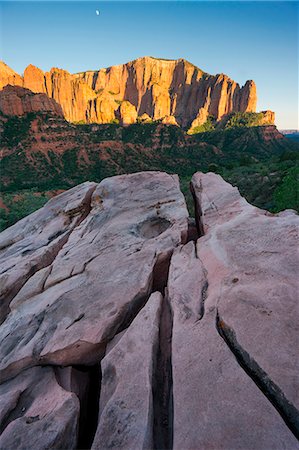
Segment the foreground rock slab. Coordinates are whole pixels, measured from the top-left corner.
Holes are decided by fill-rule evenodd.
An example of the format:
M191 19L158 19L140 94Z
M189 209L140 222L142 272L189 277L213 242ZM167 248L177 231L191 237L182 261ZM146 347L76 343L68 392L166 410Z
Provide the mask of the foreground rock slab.
M145 172L105 179L100 183L85 183L54 198L42 209L24 219L0 235L0 249L3 322L0 327L0 448L21 450L91 448L96 449L164 449L187 450L202 449L241 450L298 449L299 430L297 362L298 332L298 264L297 251L298 217L292 210L274 215L249 205L236 189L214 174L196 173L192 180L192 191L195 199L196 225L189 219L184 198L180 190L178 177L159 172Z
M115 337L109 345L111 349L102 361L102 380L99 418L99 422L92 448L97 449L117 448L122 449L153 449L153 381L158 347L160 318L161 312L162 296L159 292L152 294L145 306L119 340Z
M3 321L10 310L8 305L12 299L30 278L42 268L50 266L60 250L66 242L71 232L89 212L91 195L97 184L87 182L68 191L66 195L60 195L50 200L44 207L21 220L0 234L0 303L1 321ZM39 273L38 278L41 286L43 285L43 277ZM39 292L42 287L31 287ZM22 301L25 299L22 294Z
M180 191L178 177L159 172L147 172L137 174L114 177L103 181L97 186L92 185L92 195L86 216L83 220L75 223L63 245L47 267L35 273L24 285L10 305L11 311L0 329L0 341L2 379L10 378L24 368L38 364L50 364L67 365L96 363L103 356L107 342L125 327L147 300L155 285L161 282L158 270L169 257L174 248L187 239L188 225L188 214L184 198ZM7 230L7 246L4 250L3 261L14 274L20 271L18 264L22 258L18 247L24 246L17 233L25 233L20 223ZM37 229L37 239L29 228L27 251L33 258L41 227L44 234L49 226L60 231L64 220L63 210L50 224L39 223L39 219L44 220L44 214L50 209L47 205L28 219ZM73 212L73 190L57 196L58 206L52 199L51 208L58 208L62 200ZM43 252L47 251L48 233L42 242ZM83 185L76 188L78 194L88 188ZM8 236L13 243L9 246Z
M205 304L209 298L208 274L196 252L194 243L190 242L176 250L171 260L168 285L168 298L173 314L172 353L173 403L174 416L173 423L173 448L178 450L183 449L293 449L297 448L297 441L273 406L238 364L233 354L216 329L216 307L209 302L209 307ZM202 237L198 242L198 249L201 244Z
M0 387L0 402L1 406L0 421L1 427L0 448L5 450L26 449L38 450L51 448L60 449L76 449L79 414L79 401L75 394L65 391L57 382L53 369L36 367L23 372L15 378L4 383Z
M197 220L205 235L199 239L197 246L197 254L206 269L209 287L206 308L216 307L216 325L220 334L243 367L276 408L294 433L299 435L299 419L298 358L296 354L299 339L298 316L298 240L299 218L295 212L275 215L251 206L240 195L237 189L229 185L219 175L198 173L193 176L192 185L196 200L198 213Z

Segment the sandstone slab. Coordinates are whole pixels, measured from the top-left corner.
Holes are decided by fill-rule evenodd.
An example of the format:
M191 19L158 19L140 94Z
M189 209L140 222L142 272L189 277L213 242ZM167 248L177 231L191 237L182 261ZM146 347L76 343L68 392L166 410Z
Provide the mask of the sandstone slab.
M1 374L0 397L0 447L17 450L47 448L115 448L132 449L172 448L180 450L209 449L219 450L276 449L294 450L298 448L298 413L297 348L298 338L297 273L298 269L297 248L298 216L291 210L275 215L249 205L236 189L214 174L195 173L192 182L197 224L189 218L177 176L159 172L143 172L105 179L100 183L85 183L55 197L41 209L3 232L0 237L0 249L3 322L0 327L0 362Z
M60 449L76 449L79 414L79 401L75 394L65 391L57 382L53 369L36 367L25 371L13 379L0 385L1 422L0 431L0 447L7 450L26 449L38 450L51 448Z
M168 284L168 298L173 314L172 349L173 407L174 412L173 425L173 449L181 449L257 449L297 449L297 441L275 409L251 379L238 364L232 352L220 336L216 327L216 302L212 303L209 297L213 284L198 254L203 237L198 242L197 252L193 241L175 250L171 260Z
M298 373L298 359L296 355L299 340L298 325L298 231L299 221L296 213L275 215L251 206L240 195L238 191L215 174L198 174L194 175L192 183L197 203L198 220L205 234L198 242L197 252L206 269L209 286L209 294L207 300L207 307L216 305L217 311L217 326L221 334L246 370L272 402L293 431L298 433L299 420Z
M152 294L145 306L119 340L115 337L116 343L112 340L111 349L102 361L102 379L99 418L99 422L92 448L97 449L115 448L120 449L153 449L153 381L158 347L160 318L161 312L162 296L159 292Z
M73 229L47 268L36 272L24 285L10 305L11 311L1 328L1 368L3 378L11 377L22 368L37 364L56 364L60 365L81 364L94 364L102 356L106 345L113 336L125 328L138 309L144 305L153 288L160 283L157 268L163 265L175 247L188 239L188 214L184 198L179 188L178 178L161 172L147 172L104 179L94 190L94 185L82 185L75 190L80 198L80 192L93 192L86 218ZM31 253L28 263L32 264L35 246L43 245L43 252L47 251L49 228L52 236L53 230L60 230L65 220L65 214L59 214L51 223L49 205L54 210L60 210L62 200L72 212L75 205L81 205L83 197L72 204L72 189L51 200L46 207L28 218L11 228L2 234L7 243L2 260L12 272L11 279L20 272L19 262L26 242ZM47 221L41 234L39 226L35 236L30 230L39 215ZM37 236L43 236L46 232L46 240L39 245ZM24 232L24 243L18 234Z
M41 291L47 270L38 273L34 285L30 282L30 278L41 269L49 266L67 240L71 232L88 213L92 193L95 188L95 183L85 183L68 191L67 195L62 194L52 199L41 209L26 217L1 233L0 240L0 261L1 265L0 280L1 320L3 321L9 311L9 303L25 283L29 280L24 292L25 297L30 294L25 292L31 289L37 293Z

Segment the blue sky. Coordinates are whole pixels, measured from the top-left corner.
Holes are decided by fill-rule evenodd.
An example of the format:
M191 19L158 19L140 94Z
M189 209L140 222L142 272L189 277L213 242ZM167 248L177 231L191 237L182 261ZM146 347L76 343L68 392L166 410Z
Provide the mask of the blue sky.
M275 110L278 128L298 128L298 3L273 1L262 2L228 1L216 2L212 1L148 2L141 1L127 2L76 1L32 2L1 1L0 6L0 58L20 74L30 62L46 71L55 66L74 72L100 68L129 61L141 56L152 56L171 59L184 58L211 74L224 72L242 85L248 79L253 79L258 84L258 110L270 109ZM100 10L100 15L96 15L96 10Z

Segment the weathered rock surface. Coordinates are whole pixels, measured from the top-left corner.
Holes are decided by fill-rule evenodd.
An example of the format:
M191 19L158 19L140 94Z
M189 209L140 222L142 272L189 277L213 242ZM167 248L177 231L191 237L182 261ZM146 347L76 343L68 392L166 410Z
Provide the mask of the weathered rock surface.
M34 367L23 372L15 378L0 385L0 402L1 406L0 421L1 425L0 448L5 450L28 449L36 450L53 448L62 450L76 447L79 412L79 401L76 395L66 391L58 385L53 368Z
M170 116L166 116L162 119L162 123L165 124L170 125L174 125L178 126L178 124L176 120L175 116L171 115Z
M189 131L191 131L195 128L202 125L206 122L209 115L208 110L202 107L199 111L198 114L194 120L193 120L190 128Z
M128 101L123 101L121 104L119 109L120 121L122 125L128 125L132 123L135 123L137 119L137 112L135 106L133 105Z
M21 303L27 298L42 291L44 283L48 275L51 263L55 260L56 256L67 240L72 231L88 213L90 206L90 199L96 185L88 182L69 190L67 195L60 195L50 200L45 207L24 218L16 224L2 232L0 236L0 260L1 264L0 281L1 320L2 322L9 311L9 304L13 297L15 304L19 308L18 301L19 296L15 297L19 290L24 286L23 292L20 298ZM31 277L36 273L35 279Z
M23 80L21 76L8 66L2 61L0 61L0 89L9 84L11 85L22 86L23 84Z
M201 259L201 237L198 241L197 252L193 241L175 250L171 261L168 284L169 301L173 312L172 354L173 400L174 417L173 430L173 449L179 449L255 449L287 449L296 448L296 439L271 404L238 364L233 354L218 333L216 327L216 301L211 301L210 292L213 288L213 280L209 276Z
M274 112L270 110L265 110L267 111L262 111L263 117L261 121L261 125L265 125L274 124L275 122L275 114Z
M0 427L1 448L28 449L28 436L33 435L30 448L154 449L171 448L183 450L206 449L298 449L298 391L296 350L298 341L296 234L298 230L298 217L291 210L277 216L255 208L242 199L238 191L214 174L196 173L191 181L196 208L197 234L188 214L177 176L159 172L144 172L105 179L100 183L84 183L50 200L46 206L3 232L0 237L1 275L3 322L0 327L1 401L2 423Z
M17 86L6 85L0 93L0 112L9 116L21 116L33 112L49 112L57 116L63 117L63 112L61 106L54 100L50 98L45 94L35 94L28 89Z
M161 311L162 295L158 292L151 295L147 303L119 341L117 335L109 345L111 349L102 361L102 379L99 418L99 423L92 448L97 449L117 448L122 449L153 449L153 383L159 336L159 327Z
M180 191L177 177L158 172L127 175L103 180L98 186L87 183L60 195L49 202L46 207L28 217L3 233L3 263L4 295L8 292L18 293L10 304L11 312L2 326L1 352L2 356L1 366L3 378L11 377L22 368L37 364L94 364L102 354L108 341L125 326L134 312L145 303L152 289L155 265L163 263L175 246L187 240L188 216L184 198ZM91 205L85 207L92 210L80 224L82 206L90 197L93 190ZM55 257L44 259L55 245ZM74 215L70 225L68 215ZM51 222L53 211L56 216Z
M272 402L293 431L298 433L299 423L298 407L299 401L297 378L298 368L298 359L295 354L298 344L298 255L296 251L298 244L298 215L294 212L287 215L274 215L249 205L240 195L237 189L222 180L220 176L210 173L205 175L198 173L191 180L196 199L197 219L205 235L198 241L197 252L207 272L207 280L209 287L206 307L216 306L218 330L241 364L265 394Z
M202 120L204 116L210 114L219 120L226 114L233 112L248 112L255 111L257 99L255 82L247 81L244 87L240 88L239 84L223 74L213 76L206 73L189 62L183 59L173 60L167 60L148 57L142 57L128 63L94 71L84 72L73 74L61 69L53 68L48 73L30 64L25 70L23 78L18 75L4 63L0 64L0 88L8 84L20 85L37 93L44 93L61 105L66 119L73 122L80 121L106 123L118 118L119 112L119 105L123 102L128 102L133 106L121 112L125 123L136 122L138 116L146 114L153 120L164 120L168 123L176 123L183 127L189 127L194 119ZM124 109L128 103L120 108Z

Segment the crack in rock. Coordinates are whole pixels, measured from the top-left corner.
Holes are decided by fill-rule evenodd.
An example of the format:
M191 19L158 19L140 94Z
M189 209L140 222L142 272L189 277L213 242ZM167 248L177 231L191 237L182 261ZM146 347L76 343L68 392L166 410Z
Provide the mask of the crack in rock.
M153 421L153 448L156 450L165 450L172 449L173 441L173 407L172 376L171 348L172 346L172 315L168 299L167 290L162 301L162 305L160 318L159 335L159 344L157 352L154 374L153 375L153 412L154 416Z
M2 281L3 285L0 294L0 325L3 323L10 312L9 306L12 301L32 276L42 269L51 265L63 247L68 241L71 234L76 227L86 218L90 211L92 194L96 187L93 183L91 186L87 183L84 187L86 191L80 205L72 209L72 203L65 206L63 212L68 217L67 224L63 223L59 224L64 228L53 233L47 238L47 242L39 247L35 245L34 241L30 240L30 233L37 234L37 230L32 226L30 220L34 221L38 216L43 214L43 209L49 208L43 219L45 228L47 228L47 222L59 215L50 209L51 201L49 201L45 207L37 211L27 218L27 217L2 233L2 249L1 258L5 259L6 255L12 253L11 258L16 260L15 264L8 267L1 272ZM19 240L10 237L10 232L13 236L13 230L20 228L20 222L24 224ZM22 251L22 236L23 238L25 247L30 247ZM67 232L66 227L71 227ZM73 204L79 203L74 200ZM25 232L29 233L27 238ZM21 260L26 256L25 261ZM29 241L27 245L25 241ZM77 188L74 188L75 193Z
M299 439L299 412L295 406L286 398L283 392L273 381L269 376L245 350L240 345L235 334L234 330L229 327L219 315L217 310L216 321L216 327L219 333L235 356L240 365L274 406L295 436Z

